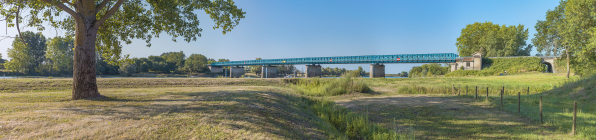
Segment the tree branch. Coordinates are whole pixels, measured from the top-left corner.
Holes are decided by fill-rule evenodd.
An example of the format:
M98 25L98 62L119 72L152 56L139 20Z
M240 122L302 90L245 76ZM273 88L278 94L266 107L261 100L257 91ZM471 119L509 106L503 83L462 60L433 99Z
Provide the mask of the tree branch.
M61 0L62 3L66 3L72 6L75 6L73 3L69 2L66 0Z
M27 44L24 40L19 27L19 18L20 8L22 7L18 6L17 9L16 14L16 18L15 16L16 20L16 25L18 33L20 38L23 43L23 44L27 45Z
M68 13L72 16L73 16L73 18L77 19L77 13L70 8L65 5L61 3L54 3L50 0L40 0L42 1L49 4L55 5L59 8L67 12ZM72 4L71 2L70 4Z
M123 0L118 0L118 2L108 11L106 13L100 20L96 21L94 25L93 24L93 28L97 29L109 18L116 12L117 12L119 8L122 4L125 1ZM96 10L99 11L99 10L100 9ZM107 0L103 0L105 1Z
M99 11L105 7L111 0L103 0L98 6L97 4L96 11Z

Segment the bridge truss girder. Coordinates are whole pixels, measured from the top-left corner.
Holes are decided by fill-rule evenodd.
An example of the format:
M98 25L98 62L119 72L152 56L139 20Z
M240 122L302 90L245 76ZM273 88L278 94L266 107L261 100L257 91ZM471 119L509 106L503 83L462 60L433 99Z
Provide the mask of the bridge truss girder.
M388 55L377 55L355 56L347 56L325 57L318 57L296 58L273 59L253 60L238 61L220 62L213 62L210 66L237 66L260 65L291 65L304 64L308 65L321 64L371 64L394 63L454 63L458 55L453 53L440 53L436 54L410 54Z

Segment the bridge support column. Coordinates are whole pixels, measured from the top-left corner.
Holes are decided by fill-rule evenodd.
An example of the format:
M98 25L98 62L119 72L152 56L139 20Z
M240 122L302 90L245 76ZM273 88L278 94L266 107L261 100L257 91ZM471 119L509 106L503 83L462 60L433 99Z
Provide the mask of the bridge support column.
M277 67L275 66L262 66L261 78L276 78L277 76Z
M244 69L246 68L242 67L231 67L230 70L230 78L238 78L245 74L245 70Z
M211 73L222 73L223 75L224 71L224 70L222 66L209 66L209 70L210 68Z
M322 70L320 65L306 65L305 78L317 77L321 77L322 75Z
M371 64L370 67L370 76L368 77L372 78L376 78L381 77L385 78L385 66L381 64Z

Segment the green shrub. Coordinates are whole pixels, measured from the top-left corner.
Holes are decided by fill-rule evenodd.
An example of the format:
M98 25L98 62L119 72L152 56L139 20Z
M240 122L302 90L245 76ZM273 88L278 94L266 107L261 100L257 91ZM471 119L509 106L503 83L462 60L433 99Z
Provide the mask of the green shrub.
M330 139L347 139L363 139L408 139L413 138L414 134L400 134L376 124L369 121L369 117L366 115L354 113L345 108L341 106L337 105L332 101L321 99L314 99L306 97L303 97L303 101L307 101L313 111L322 119L328 122L333 126L340 132L344 134L344 137L338 136L333 137Z
M341 78L322 79L318 78L306 79L284 79L283 81L286 83L290 83L292 87L296 90L298 94L310 96L332 96L341 95L349 93L354 92L368 93L372 91L369 86L365 83L356 81L350 76L345 76Z

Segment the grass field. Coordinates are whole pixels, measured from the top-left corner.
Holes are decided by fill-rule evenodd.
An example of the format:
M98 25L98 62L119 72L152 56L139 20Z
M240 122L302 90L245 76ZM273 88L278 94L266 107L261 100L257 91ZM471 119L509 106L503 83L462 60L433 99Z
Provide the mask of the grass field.
M107 98L90 100L70 100L70 93L67 89L66 79L13 79L2 82L19 87L0 95L0 139L190 139L348 139L398 139L407 138L408 134L400 134L370 122L364 115L351 112L343 107L335 105L332 101L303 97L293 93L292 89L280 86L279 79L258 79L254 80L242 79L101 79L105 86L99 90ZM46 91L61 89L27 89L42 86L65 87L60 91ZM263 85L259 86L240 86L244 85ZM165 86L158 83L170 83ZM268 84L274 86L262 86Z
M573 110L573 102L578 102L577 106L578 110L577 115L577 135L579 138L596 139L596 76L585 78L572 80L565 82L561 85L551 90L537 94L523 95L520 97L521 101L520 113L518 113L518 96L505 96L503 100L504 104L502 108L500 106L500 97L496 96L492 96L490 99L493 107L524 116L538 122L540 121L539 111L539 99L542 95L543 113L543 120L546 125L551 126L564 133L571 133Z
M376 97L371 97L336 101L341 105L345 106L356 112L368 114L373 122L378 123L399 132L406 132L411 131L415 132L416 139L574 139L568 135L561 133L550 127L544 126L530 119L525 118L496 109L492 109L488 103L479 102L469 99L462 99L457 97L441 95L392 95L394 96Z
M96 100L70 100L71 79L0 79L0 139L203 139L370 139L374 138L389 139L578 139L593 139L596 122L594 106L594 83L577 77L567 80L562 75L535 73L504 76L445 78L354 78L348 82L341 79L307 79L324 84L317 85L307 82L303 85L291 83L284 79L146 78L98 78L98 84L101 94L108 98ZM480 86L482 90L489 86L490 102L474 100L469 95L465 97L464 89L460 90L462 96L458 97L451 95L453 84L459 85ZM570 105L574 101L579 101L578 136L570 137ZM544 125L537 121L536 111L537 99L540 95L544 96L545 120ZM522 113L517 114L516 96L518 91L524 93L528 86L531 90L531 94L522 96ZM505 107L501 108L496 104L498 92L502 86L506 87ZM352 83L361 83L373 89L365 93L358 92ZM335 87L342 87L341 94L335 94ZM345 100L364 101L345 104ZM400 102L409 104L398 104L391 100L404 100ZM480 90L482 100L486 91ZM304 90L306 94L299 95L299 90ZM422 102L430 105L417 106ZM428 96L428 98L420 98L416 96ZM325 83L330 83L337 86L330 86Z

